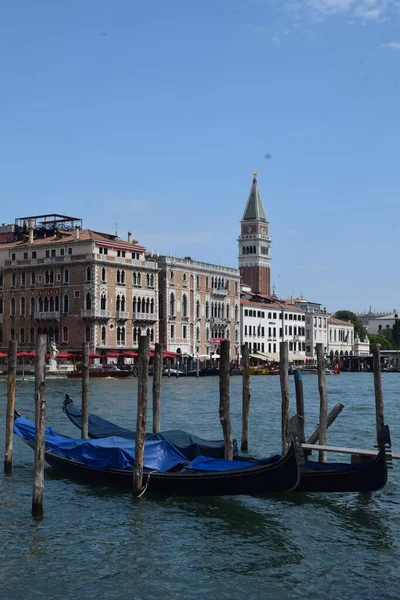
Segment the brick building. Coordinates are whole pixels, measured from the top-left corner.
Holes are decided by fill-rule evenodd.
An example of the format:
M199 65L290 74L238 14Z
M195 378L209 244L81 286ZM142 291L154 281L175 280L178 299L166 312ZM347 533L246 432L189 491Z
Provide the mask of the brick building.
M167 349L191 355L208 355L218 349L220 339L231 339L230 350L232 359L240 352L240 275L237 269L195 261L189 258L183 259L163 255L147 257L159 267L159 315L160 341Z
M15 225L0 227L0 347L4 352L10 339L16 339L20 350L33 350L37 333L47 333L64 352L82 349L82 341L88 341L92 352L137 348L139 335L146 332L153 343L158 340L158 289L157 264L146 260L144 248L128 234L128 240L121 240L118 236L81 228L82 220L61 215L44 215L17 219Z

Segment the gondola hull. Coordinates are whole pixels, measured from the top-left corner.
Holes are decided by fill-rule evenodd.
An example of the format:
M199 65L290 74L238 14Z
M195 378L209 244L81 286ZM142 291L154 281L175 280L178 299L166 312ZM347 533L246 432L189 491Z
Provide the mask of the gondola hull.
M190 473L172 472L164 473L143 471L143 485L146 492L168 495L175 495L192 497L259 494L290 491L298 485L299 477L299 470L295 451L293 446L284 458L272 464L226 472ZM133 485L133 472L129 470L105 469L96 469L58 455L51 451L46 451L45 456L46 463L60 473L70 478L87 483L116 486L131 489Z
M391 453L385 449L385 445L390 446L390 436L388 431L381 440L378 455L372 459L358 464L342 463L320 463L308 461L300 465L300 481L294 492L312 493L321 492L327 493L342 492L371 492L381 490L387 483L387 455ZM69 418L77 427L81 428L81 413L69 398L64 405L64 409ZM107 422L110 428L108 435L127 435L134 436L134 432L127 431L111 423ZM89 423L89 435L93 438L102 437L100 428L96 427L95 423ZM250 460L238 455L236 460ZM207 450L203 449L203 454L207 456Z

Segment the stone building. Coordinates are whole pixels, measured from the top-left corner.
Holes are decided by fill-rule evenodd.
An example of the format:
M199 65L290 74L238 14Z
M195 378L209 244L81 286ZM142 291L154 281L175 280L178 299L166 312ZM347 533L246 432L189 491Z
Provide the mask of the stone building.
M341 357L352 356L354 352L354 326L351 322L338 319L334 317L328 317L328 355L331 359Z
M315 361L316 359L316 343L322 343L323 345L325 357L327 355L328 347L328 317L326 308L319 303L309 301L304 298L291 298L286 300L286 304L295 306L301 309L305 312L305 343L306 357Z
M0 234L0 347L4 352L10 339L16 339L20 350L33 350L37 333L45 333L64 351L81 350L83 341L88 341L92 352L104 352L117 349L137 349L139 334L148 333L152 343L158 340L158 291L157 264L146 260L144 248L128 234L128 240L121 240L118 236L82 228L81 219L59 215L43 215L18 219L15 224Z
M189 258L180 258L163 255L164 256L147 256L148 260L159 267L159 316L160 342L170 350L193 356L204 356L217 351L221 339L230 339L231 359L239 353L240 341L240 277L237 269L195 261Z

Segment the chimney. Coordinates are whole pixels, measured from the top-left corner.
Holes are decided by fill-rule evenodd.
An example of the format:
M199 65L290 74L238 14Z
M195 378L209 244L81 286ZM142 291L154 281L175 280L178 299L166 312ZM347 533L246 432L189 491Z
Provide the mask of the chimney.
M77 224L74 229L74 240L79 240L80 238L80 228Z
M128 233L128 243L132 243L132 234L129 230Z
M29 236L28 240L29 244L31 244L33 243L34 235L34 227L35 223L34 219L28 219L28 232Z

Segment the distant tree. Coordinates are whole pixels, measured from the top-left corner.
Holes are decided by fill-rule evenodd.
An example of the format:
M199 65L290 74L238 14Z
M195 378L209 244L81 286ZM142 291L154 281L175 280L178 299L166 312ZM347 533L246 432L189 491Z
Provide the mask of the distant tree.
M391 344L393 347L393 333L392 328L388 327L379 331L378 335L386 338Z
M396 350L400 348L400 321L397 319L395 319L395 322L391 331L392 331L392 340L393 346Z
M386 350L390 350L394 348L393 347L390 341L385 337L381 335L369 335L369 340L371 344L373 343L380 344L382 349Z
M360 341L364 341L367 335L367 331L360 320L355 313L347 310L338 310L334 315L335 318L346 321L350 321L354 324L354 329L355 337L358 336Z

